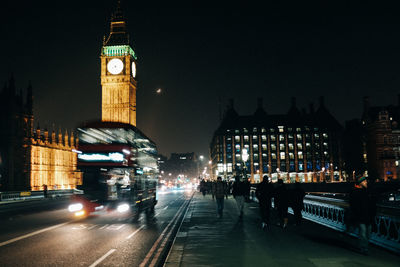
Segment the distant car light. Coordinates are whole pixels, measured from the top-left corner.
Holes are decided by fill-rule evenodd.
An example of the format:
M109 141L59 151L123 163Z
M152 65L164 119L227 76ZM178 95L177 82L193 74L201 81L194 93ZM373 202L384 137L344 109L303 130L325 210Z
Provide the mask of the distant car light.
M68 209L70 212L74 212L79 211L83 209L83 205L80 203L75 203L70 205L69 205Z
M128 211L130 207L129 206L128 204L120 204L119 206L118 204L117 210L118 212L123 213Z

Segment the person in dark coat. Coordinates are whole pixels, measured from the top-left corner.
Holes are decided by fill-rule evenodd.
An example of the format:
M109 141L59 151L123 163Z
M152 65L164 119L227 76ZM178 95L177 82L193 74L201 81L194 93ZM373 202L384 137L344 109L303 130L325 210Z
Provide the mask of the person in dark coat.
M217 178L217 182L213 183L213 196L215 196L217 205L217 213L220 219L221 218L222 218L224 206L224 197L228 196L227 195L227 187L225 182L223 182L221 177L219 175Z
M296 182L294 188L290 194L291 198L291 205L293 210L295 221L295 225L300 225L302 221L302 214L301 212L304 208L304 202L305 192L301 186L299 182Z
M250 193L251 185L249 179L246 177L244 177L243 185L244 187L244 197L246 202L250 202Z
M350 211L352 222L359 230L359 239L358 248L360 252L364 254L368 254L368 248L372 225L374 222L376 214L376 202L374 197L368 189L368 185L367 178L363 176L363 177L358 178L357 182L354 188L350 193L349 197Z
M235 178L235 182L233 184L232 190L232 194L235 199L237 206L239 214L239 218L242 218L243 216L243 209L245 200L245 196L246 186L243 181L240 180L240 176L236 176Z
M279 225L283 228L287 228L288 218L288 209L289 195L285 185L282 179L278 179L278 185L274 192L274 205L278 212L279 221Z
M206 183L204 179L202 179L200 183L200 192L202 193L203 197L205 196L207 192Z
M273 194L274 189L272 184L268 175L264 175L261 183L259 183L256 189L256 197L258 198L259 202L260 213L262 221L262 228L269 228L270 222L270 215L271 201Z

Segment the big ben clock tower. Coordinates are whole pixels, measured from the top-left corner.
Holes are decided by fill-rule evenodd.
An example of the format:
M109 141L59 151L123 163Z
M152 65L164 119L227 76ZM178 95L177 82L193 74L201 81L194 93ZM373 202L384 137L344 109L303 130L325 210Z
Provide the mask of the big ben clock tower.
M122 122L136 126L136 63L136 56L130 44L129 35L127 32L127 24L121 9L120 1L118 1L118 5L116 10L113 14L111 19L110 32L108 36L104 38L101 54L101 74L102 96L102 121Z

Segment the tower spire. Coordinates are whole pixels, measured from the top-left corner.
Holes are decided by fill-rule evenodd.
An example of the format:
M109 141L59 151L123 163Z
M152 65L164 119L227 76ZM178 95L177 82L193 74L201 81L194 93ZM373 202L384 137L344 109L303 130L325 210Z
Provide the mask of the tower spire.
M105 46L126 45L129 45L129 35L127 31L127 23L121 8L122 5L120 0L117 1L117 6L114 12L112 13L111 18L110 29L109 36L104 39L103 44Z

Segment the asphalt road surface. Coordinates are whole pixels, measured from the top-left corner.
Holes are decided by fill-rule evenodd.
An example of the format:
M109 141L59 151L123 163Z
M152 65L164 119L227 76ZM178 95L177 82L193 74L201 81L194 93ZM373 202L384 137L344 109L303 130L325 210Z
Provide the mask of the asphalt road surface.
M192 191L169 191L158 192L158 202L154 214L142 213L138 221L133 220L133 215L108 214L82 219L74 219L67 209L68 201L64 200L35 203L18 204L15 209L8 205L0 208L0 266L137 266L162 266L171 244L192 196Z

